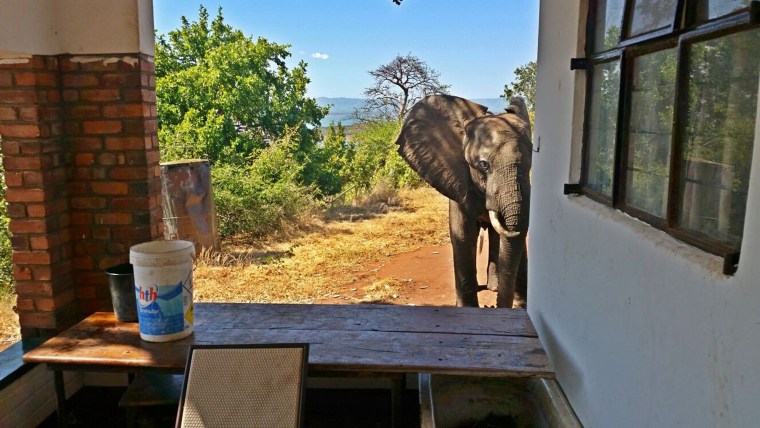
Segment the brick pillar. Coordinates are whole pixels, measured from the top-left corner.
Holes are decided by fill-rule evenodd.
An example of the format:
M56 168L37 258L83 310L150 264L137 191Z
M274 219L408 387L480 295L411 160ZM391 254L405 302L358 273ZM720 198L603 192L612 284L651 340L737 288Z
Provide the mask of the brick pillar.
M9 227L12 234L14 273L18 297L17 304L23 337L45 336L53 333L61 326L73 323L78 315L71 275L68 200L65 163L67 151L62 138L58 61L56 57L35 56L27 61L12 61L0 63L0 134L7 187L6 198L10 220Z
M79 306L83 316L96 311L110 310L110 296L104 272L108 267L128 261L129 246L159 236L158 225L161 219L159 154L158 149L154 67L152 62L145 54L111 58L96 56L61 56L62 94L66 141L71 150L69 177L73 277Z
M111 310L105 268L128 260L129 246L160 236L161 208L154 69L151 58L142 54L121 55L117 57L89 56L34 56L27 60L0 60L0 135L8 190L6 195L14 253L14 274L18 296L17 304L23 337L49 336L94 311Z

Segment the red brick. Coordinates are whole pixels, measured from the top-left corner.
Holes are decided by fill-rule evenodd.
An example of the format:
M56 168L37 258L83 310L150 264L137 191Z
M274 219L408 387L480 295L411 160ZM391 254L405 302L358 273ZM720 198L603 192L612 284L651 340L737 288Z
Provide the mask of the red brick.
M111 229L112 239L127 243L137 243L151 240L151 228L148 226L113 226Z
M0 120L4 120L13 121L18 119L18 116L15 109L12 107L0 107Z
M21 218L26 217L26 205L22 203L8 203L7 208L7 213L10 218Z
M111 134L120 133L122 130L122 125L120 121L114 120L93 120L89 121L84 121L83 124L84 134Z
M29 238L30 246L32 250L46 250L52 247L51 241L48 237L44 236L31 236Z
M30 264L50 264L53 258L51 252L41 252L19 251L14 251L12 258L14 263L23 265Z
M98 155L97 159L97 163L101 165L115 165L117 162L117 156L113 153L102 153Z
M74 105L76 106L71 106L66 109L67 116L71 118L96 118L100 116L100 107L96 105Z
M94 269L94 264L91 256L81 256L79 257L74 257L72 260L72 267L77 270L90 270Z
M17 72L15 75L15 84L18 86L56 86L56 78L55 74L47 72Z
M19 119L22 121L39 121L39 111L37 107L23 107L19 109Z
M56 318L54 312L29 312L23 311L19 313L19 323L25 327L54 328L57 326Z
M106 150L116 151L129 150L140 150L144 149L144 141L143 137L107 137L105 140L105 146Z
M49 103L59 103L61 100L61 92L58 88L51 90L50 89L47 93L47 99Z
M85 101L117 101L121 99L120 93L120 89L84 89L79 92L80 98Z
M126 104L112 105L104 106L103 111L103 116L107 118L135 117L140 117L144 116L143 104L136 103L134 104Z
M116 197L110 200L109 208L113 210L143 210L148 209L149 202L147 197Z
M21 281L16 283L16 290L19 295L28 295L49 296L53 296L54 290L52 284L45 282L35 281L33 282Z
M1 140L0 144L2 148L2 153L4 157L3 160L7 158L20 153L19 145L17 141L5 140Z
M87 225L92 223L92 219L93 217L91 213L85 212L74 212L70 214L70 221L72 225Z
M17 266L13 266L13 276L16 281L23 281L32 279L32 273L31 269L27 267Z
M95 214L95 223L101 225L99 224L110 225L126 225L132 223L132 213L124 213L113 212L109 213Z
M79 69L79 63L77 62L73 62L70 57L61 57L60 66L61 71L66 72L71 72L78 71Z
M77 137L70 140L70 141L75 151L98 151L102 150L102 139L97 137Z
M19 187L23 186L23 172L15 172L9 171L5 173L5 181L7 186L12 187Z
M110 170L109 178L113 180L138 180L147 178L147 170L143 167L115 167Z
M67 74L63 76L62 82L64 87L94 87L99 85L99 81L98 77L94 74Z
M71 199L71 207L75 209L101 209L106 208L107 203L105 198L95 197L75 197Z
M80 98L79 92L78 90L68 89L62 91L62 96L64 101L67 102L74 102L79 101L79 96Z
M39 125L23 124L0 124L0 135L4 138L14 137L21 138L32 138L39 137L41 133Z
M93 227L91 230L92 234L93 239L106 239L106 240L111 238L110 227Z
M125 256L115 256L113 257L105 257L98 260L97 264L97 268L103 271L113 266L121 264L125 262Z
M93 182L89 184L94 194L101 195L124 195L128 193L129 189L128 184L123 182Z
M10 89L8 90L0 90L0 104L34 104L37 98L34 90L28 90Z
M17 300L15 307L20 311L33 311L35 308L33 299L18 297Z
M19 143L20 150L22 155L34 155L41 154L42 150L42 146L40 142L35 140L36 141L25 141Z
M3 163L6 170L40 170L43 166L43 162L41 157L37 156L30 157L12 156L8 156L3 159Z
M94 299L96 296L95 287L90 285L85 286L80 286L76 288L76 295L78 299Z
M93 153L78 153L75 157L75 164L79 166L83 166L90 165L94 164L95 160L95 154Z
M8 71L6 71L0 70L0 87L12 87L13 85L12 73Z
M9 230L14 234L37 233L43 233L47 230L47 226L45 220L29 220L11 219L9 223Z
M87 61L89 62L82 61L80 64L80 68L85 71L117 71L119 68L118 61L107 62L103 58L99 57L92 57L93 61Z
M109 74L105 74L100 77L100 85L105 88L116 87L123 88L127 87L134 88L140 87L142 82L140 74L127 72L128 73Z
M6 193L5 201L12 202L41 202L45 200L45 194L44 190L40 189L27 189L9 188Z
M31 218L42 218L46 217L49 213L48 206L41 204L36 204L32 205L28 205L27 208L28 216Z

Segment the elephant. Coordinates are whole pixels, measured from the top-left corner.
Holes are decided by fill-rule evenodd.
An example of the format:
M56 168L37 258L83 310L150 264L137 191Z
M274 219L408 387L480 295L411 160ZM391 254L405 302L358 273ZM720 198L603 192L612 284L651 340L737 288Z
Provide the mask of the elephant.
M531 126L525 101L519 97L513 98L503 114L491 114L486 107L463 98L449 95L430 95L415 104L407 115L396 141L398 152L425 181L449 199L449 228L454 260L456 305L478 307L476 264L478 238L482 229L486 229L489 237L488 272L488 288L497 292L496 307L512 307L516 292L522 299L527 299L527 243L530 197L530 173L532 158Z

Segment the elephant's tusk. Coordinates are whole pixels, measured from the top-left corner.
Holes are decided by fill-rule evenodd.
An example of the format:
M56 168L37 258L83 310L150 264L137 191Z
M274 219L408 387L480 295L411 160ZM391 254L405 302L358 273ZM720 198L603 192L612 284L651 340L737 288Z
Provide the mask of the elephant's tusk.
M509 238L514 238L520 235L520 232L511 232L505 229L502 225L500 221L496 212L489 209L489 217L491 224L497 233L502 236Z

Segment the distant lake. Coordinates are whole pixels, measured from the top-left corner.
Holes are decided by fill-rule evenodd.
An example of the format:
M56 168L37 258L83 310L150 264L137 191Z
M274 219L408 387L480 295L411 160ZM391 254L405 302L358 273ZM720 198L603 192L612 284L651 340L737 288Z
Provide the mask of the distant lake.
M355 121L349 118L353 111L363 103L365 99L357 98L347 98L317 97L316 101L321 106L331 105L330 113L321 122L322 127L327 127L332 122L336 123L340 122L345 126L352 125ZM499 98L482 98L471 100L485 106L493 113L502 113L507 106L507 102L503 99Z

